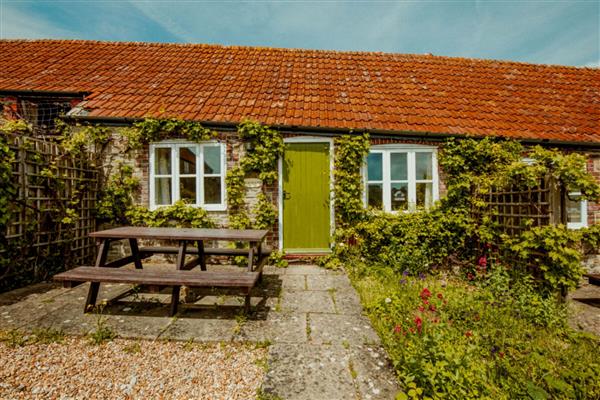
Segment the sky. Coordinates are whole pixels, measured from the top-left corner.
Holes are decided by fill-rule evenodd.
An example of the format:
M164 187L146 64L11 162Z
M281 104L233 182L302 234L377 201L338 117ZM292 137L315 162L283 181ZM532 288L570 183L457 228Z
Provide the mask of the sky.
M211 1L189 0L169 1L83 0L44 0L32 1L0 0L0 38L47 38L125 41L173 42L317 49L394 52L522 61L537 63L600 67L600 1L376 1Z

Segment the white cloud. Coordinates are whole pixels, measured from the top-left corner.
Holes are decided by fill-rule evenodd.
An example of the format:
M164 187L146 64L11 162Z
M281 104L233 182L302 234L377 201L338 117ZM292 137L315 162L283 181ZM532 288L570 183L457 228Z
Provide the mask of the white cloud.
M7 4L0 0L0 39L25 39L48 38L64 39L76 37L75 32L59 28L44 19L33 16L33 15L24 13L12 8Z

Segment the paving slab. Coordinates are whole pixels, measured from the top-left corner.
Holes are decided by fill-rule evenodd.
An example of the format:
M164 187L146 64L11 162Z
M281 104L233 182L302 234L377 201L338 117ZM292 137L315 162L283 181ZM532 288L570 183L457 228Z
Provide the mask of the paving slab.
M362 346L352 346L350 349L350 357L355 375L355 381L361 395L361 399L365 400L394 399L400 388L392 366L385 352L381 346Z
M287 290L296 291L300 291L307 290L307 276L298 274L292 274L290 275L286 275L281 277L282 283L282 289ZM321 276L320 274L316 276Z
M271 312L266 320L248 320L242 325L240 333L236 335L233 340L261 342L268 341L272 343L302 343L307 342L308 338L307 331L307 315L303 313L285 313Z
M337 346L306 344L275 344L269 347L268 364L270 369L267 373L262 388L265 393L288 400L307 400L324 399L331 400L344 399L344 400L357 398L357 392L349 368L350 355L342 346Z
M287 312L318 313L320 312L331 313L335 312L333 300L329 292L325 291L283 291L281 302L281 312Z
M286 270L285 274L288 275L323 275L337 273L334 271L328 270L319 266L310 264L293 264L288 266L285 270Z
M380 343L379 337L371 326L369 320L363 316L315 313L309 314L310 336L312 342L317 343L344 344L360 345L367 344Z
M349 280L347 276L342 274L326 274L324 275L307 275L306 277L308 290L351 290L352 288Z
M340 314L359 315L363 315L363 309L361 304L360 299L354 288L350 287L349 289L341 289L335 290L332 294L335 300L335 306L336 312Z

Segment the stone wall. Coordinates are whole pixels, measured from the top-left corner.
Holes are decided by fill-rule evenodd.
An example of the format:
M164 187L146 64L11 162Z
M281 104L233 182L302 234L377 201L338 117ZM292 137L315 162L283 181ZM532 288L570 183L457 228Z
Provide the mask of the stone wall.
M104 163L105 172L108 173L120 163L132 166L134 170L134 174L139 180L141 184L140 191L136 195L136 202L147 206L149 202L149 146L145 145L140 149L131 153L126 153L126 139L120 133L120 128L114 128L112 140L107 150L108 155ZM226 144L226 164L228 170L234 167L244 155L245 149L236 132L219 132L217 138L219 142ZM438 146L439 142L412 139L390 138L371 138L371 145L396 144L416 144L432 146ZM247 178L246 183L246 201L249 210L252 210L263 183L255 178ZM589 153L588 170L600 181L600 155L596 153ZM590 224L600 223L600 204L588 202L588 218ZM227 227L228 223L227 211L210 211L209 214L219 227ZM264 189L267 196L277 208L278 201L278 182L269 185L265 185ZM268 245L274 248L278 248L278 221L272 228L267 240ZM438 165L439 177L439 193L442 198L446 193L446 188L444 176ZM299 136L295 134L284 134L284 138Z

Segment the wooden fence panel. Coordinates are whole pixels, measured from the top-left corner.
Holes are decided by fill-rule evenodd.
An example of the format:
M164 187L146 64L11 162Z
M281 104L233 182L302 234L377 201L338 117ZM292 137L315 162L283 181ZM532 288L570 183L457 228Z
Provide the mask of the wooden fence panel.
M10 220L5 233L4 248L0 255L0 291L45 279L57 271L76 265L90 262L96 250L94 241L87 235L96 229L94 210L98 186L98 172L91 164L88 156L70 156L57 143L39 138L18 136L11 139L10 147L16 155L13 164L13 182L17 188Z

